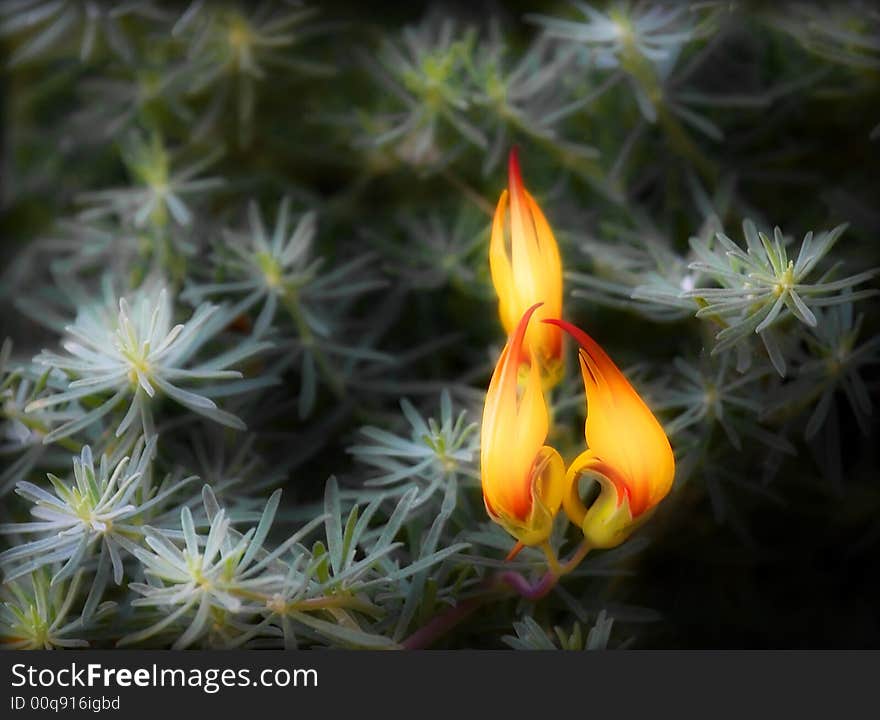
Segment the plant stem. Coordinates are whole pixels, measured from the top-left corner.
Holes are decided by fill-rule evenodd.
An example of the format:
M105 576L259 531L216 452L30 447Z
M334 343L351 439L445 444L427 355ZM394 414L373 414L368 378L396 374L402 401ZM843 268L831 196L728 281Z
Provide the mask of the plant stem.
M489 601L495 599L501 599L510 594L517 594L530 601L537 601L549 594L563 576L573 571L580 563L592 548L585 540L578 548L569 560L560 564L549 545L544 548L550 568L537 582L531 583L517 571L504 571L490 577L484 585L482 592L460 603L435 617L408 637L400 644L400 648L410 650L425 649L466 619L474 612Z
M11 411L6 414L7 417L17 420L30 429L44 436L51 431L45 424L40 422L33 417L21 412L15 411ZM82 449L82 445L70 438L67 437L58 439L54 442L61 447L73 453L80 453Z
M401 649L424 649L430 646L440 637L460 623L490 599L491 595L483 594L465 600L449 610L435 617L403 641L400 646Z

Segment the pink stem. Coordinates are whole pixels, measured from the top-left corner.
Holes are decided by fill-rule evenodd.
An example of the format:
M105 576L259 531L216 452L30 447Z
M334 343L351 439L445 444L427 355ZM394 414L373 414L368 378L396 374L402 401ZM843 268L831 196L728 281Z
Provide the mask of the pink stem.
M560 578L549 570L536 584L531 584L519 573L512 571L505 571L500 576L500 580L508 585L524 598L531 600L536 601L544 597L554 588Z
M430 646L440 637L464 620L487 600L489 596L477 596L461 602L454 607L434 618L413 633L401 643L401 648L409 650L424 649Z
M528 600L536 601L546 596L558 582L559 577L548 571L535 585L531 584L519 573L512 571L506 571L501 573L487 583L487 592L463 601L447 611L435 617L413 633L401 643L401 648L411 650L427 648L439 638L464 620L482 605L497 595L498 590L512 590ZM500 589L498 585L507 586Z

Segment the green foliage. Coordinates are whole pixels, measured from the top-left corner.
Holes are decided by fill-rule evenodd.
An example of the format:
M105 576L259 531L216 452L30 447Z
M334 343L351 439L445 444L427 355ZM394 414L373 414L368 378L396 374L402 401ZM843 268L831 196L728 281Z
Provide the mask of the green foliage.
M801 4L602 2L404 5L368 18L359 3L125 2L11 0L0 6L5 134L0 169L0 337L10 337L0 349L0 567L3 573L0 642L6 647L451 647L562 649L738 643L738 630L772 614L775 647L813 632L783 617L788 564L817 548L838 560L845 554L816 528L832 524L840 543L873 537L880 501L871 451L880 348L875 297L878 251L878 14L867 3ZM526 182L559 239L565 271L565 314L605 346L664 424L677 459L675 490L637 536L615 550L595 553L538 602L493 584L507 572L534 583L547 569L541 548L527 548L508 561L512 539L487 518L479 485L480 409L502 338L487 260L491 215L506 181L502 158L518 144ZM553 444L568 461L583 449L582 382L572 361L552 396ZM550 539L554 551L569 555L579 539L560 525ZM725 639L686 636L691 626L734 628ZM709 578L690 603L679 601L700 566ZM728 577L770 557L773 572Z

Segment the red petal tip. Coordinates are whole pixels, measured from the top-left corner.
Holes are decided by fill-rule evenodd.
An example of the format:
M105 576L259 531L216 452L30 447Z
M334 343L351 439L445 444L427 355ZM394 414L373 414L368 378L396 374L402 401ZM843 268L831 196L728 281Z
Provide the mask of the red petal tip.
M506 563L512 560L523 550L525 546L522 541L518 541L508 554L505 559Z
M509 186L512 192L514 188L518 189L522 187L522 179L518 154L518 146L514 146L510 149L508 166L509 178Z
M559 327L567 333L596 361L602 364L610 364L616 367L611 359L598 343L588 334L576 326L564 320L553 318L541 319L541 322L553 325Z
M584 347L589 348L598 344L586 333L579 328L564 320L553 318L541 319L541 322L559 327L565 331Z
M534 313L544 302L538 302L525 311L518 324L511 336L510 343L511 347L516 349L517 356L519 356L522 344L531 318Z

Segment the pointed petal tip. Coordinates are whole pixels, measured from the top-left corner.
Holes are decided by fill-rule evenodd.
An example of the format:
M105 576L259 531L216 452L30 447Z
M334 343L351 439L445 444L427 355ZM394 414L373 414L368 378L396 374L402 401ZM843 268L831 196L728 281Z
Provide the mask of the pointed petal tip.
M544 318L541 322L559 327L567 333L583 347L591 351L596 347L604 355L605 353L594 339L585 332L573 324L561 319L553 318Z
M576 326L564 320L555 318L544 318L540 322L558 327L563 330L584 347L589 347L596 344L594 340L582 330Z
M517 191L523 187L522 177L520 168L518 147L515 145L510 148L508 163L509 185L512 192L515 187Z
M517 358L523 358L523 353L522 349L530 320L535 311L545 303L539 302L533 305L528 309L524 313L509 339L509 346L513 352L513 356ZM528 352L525 357L529 357Z
M509 562L516 558L517 555L524 549L525 545L522 540L519 540L510 551L505 558L505 562Z
M515 332L517 335L521 333L524 334L532 316L538 308L544 305L543 301L534 304L526 310L520 320Z

